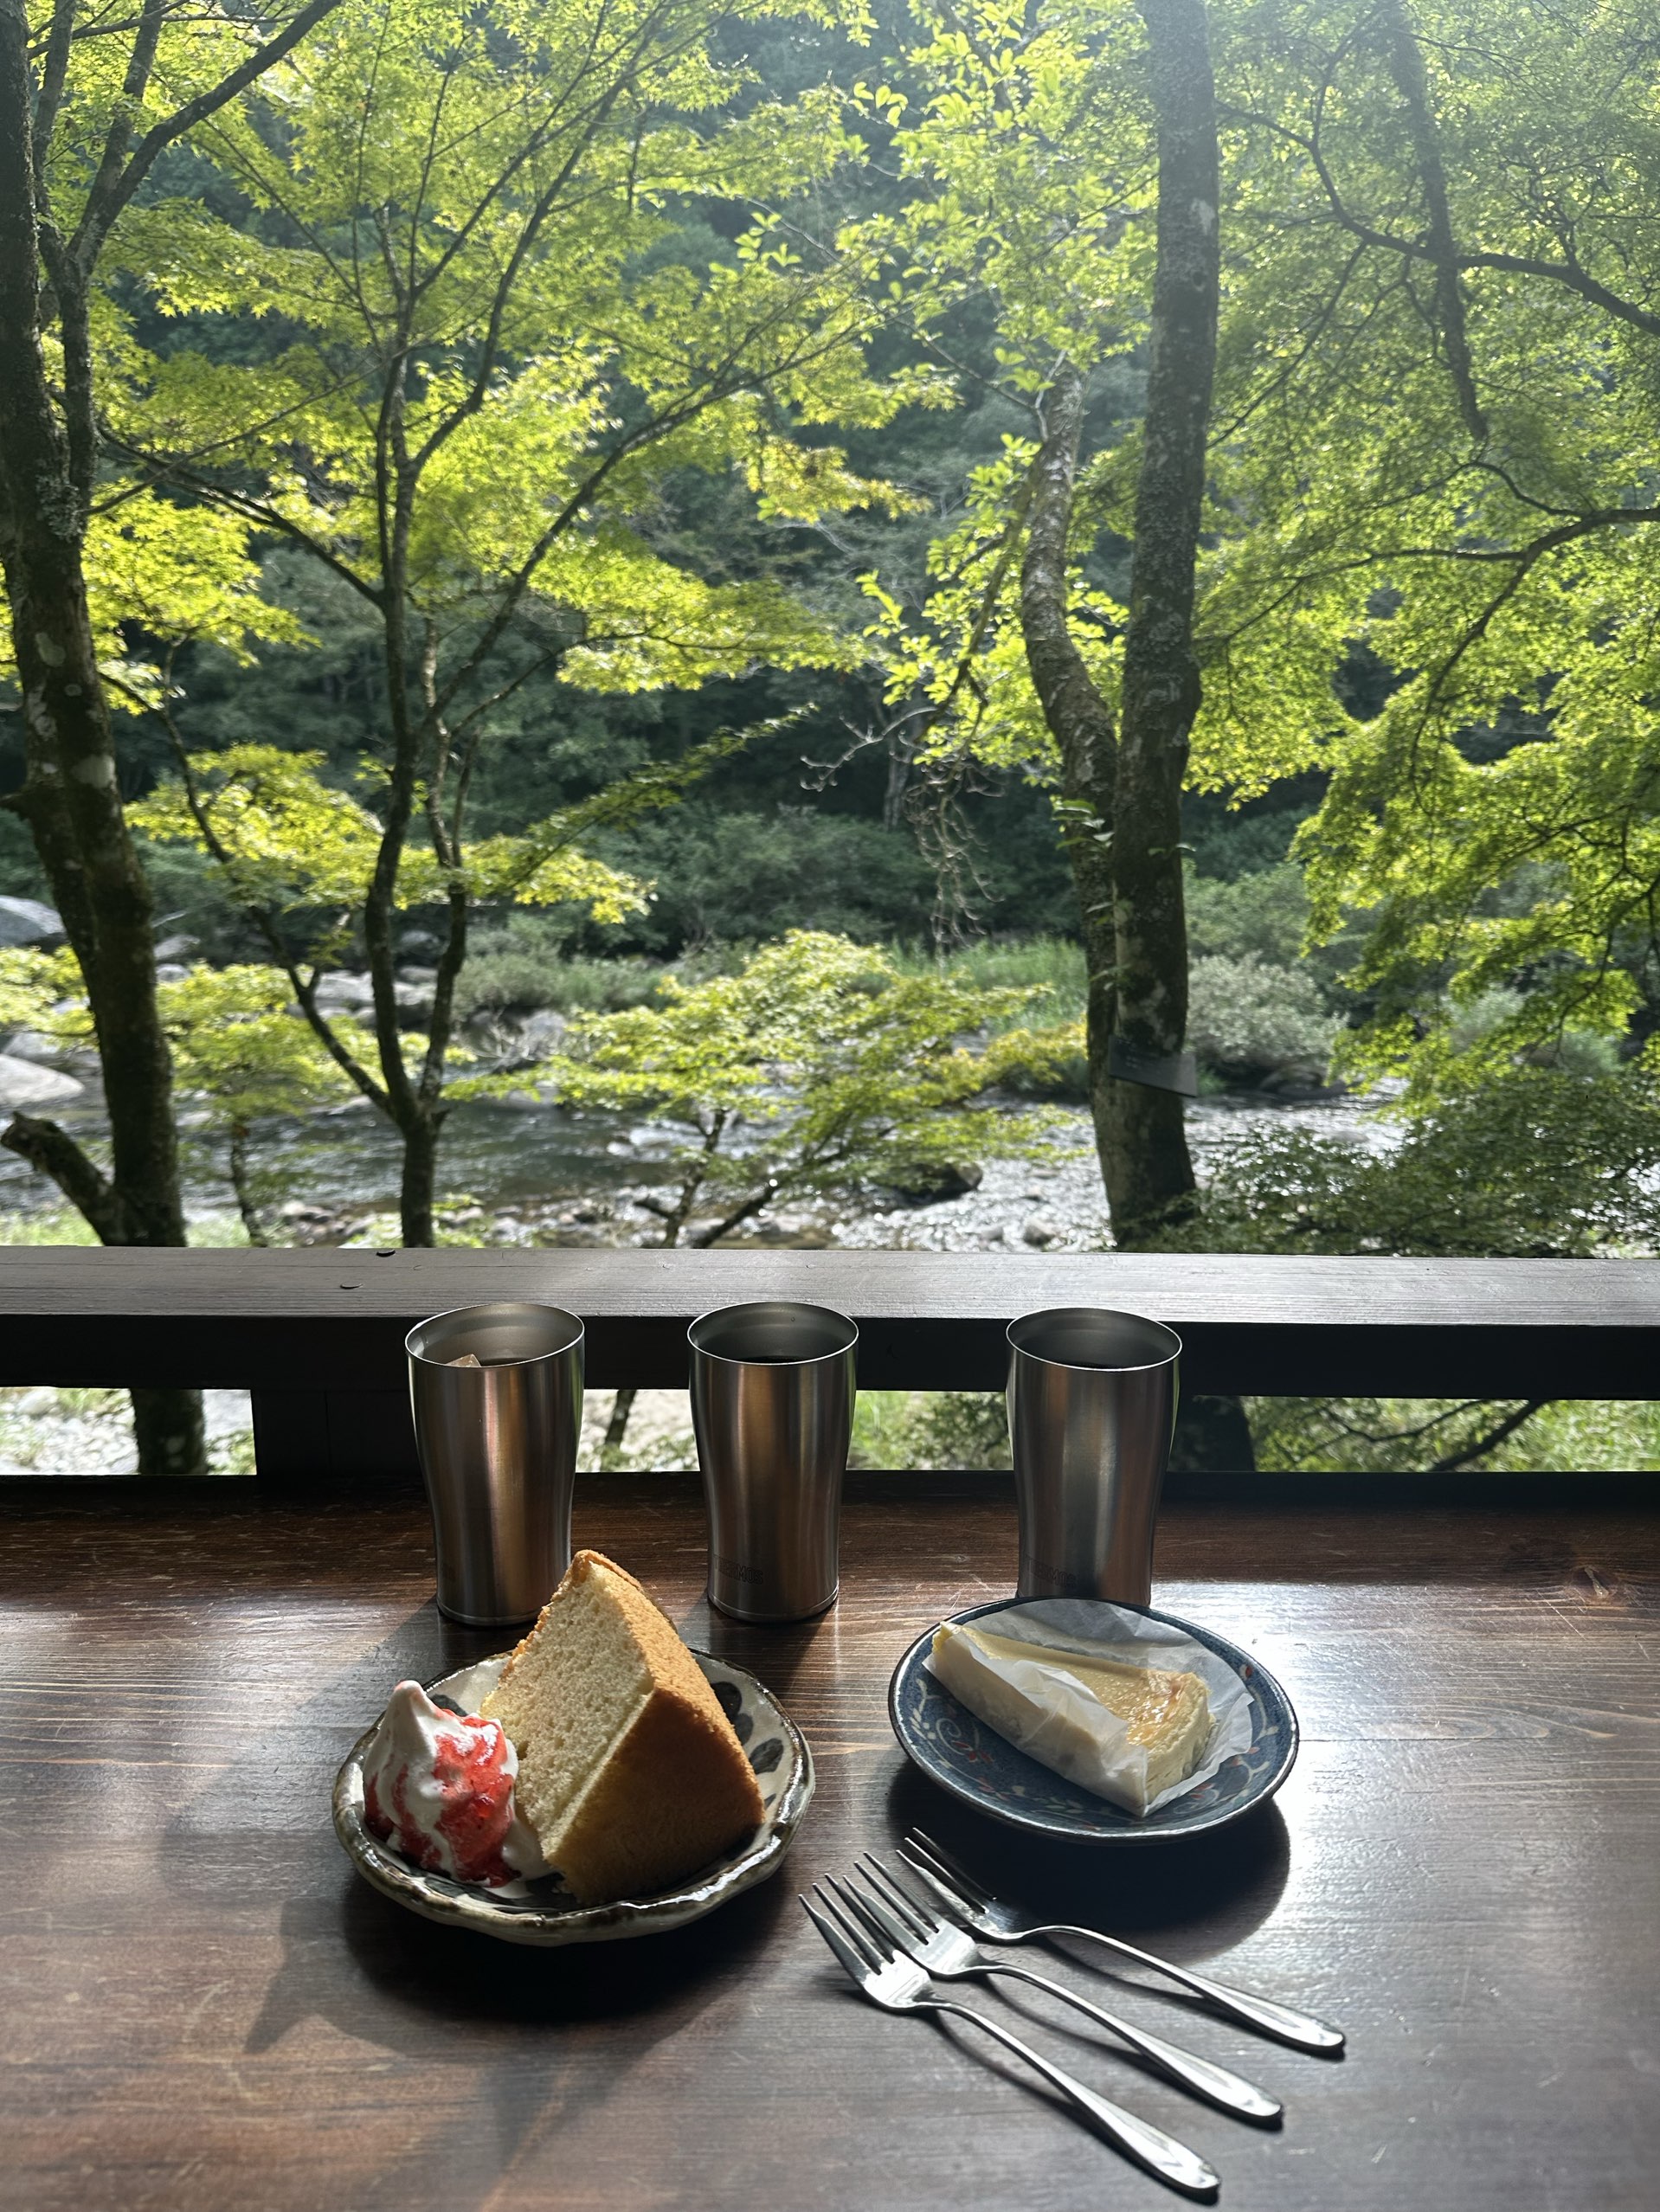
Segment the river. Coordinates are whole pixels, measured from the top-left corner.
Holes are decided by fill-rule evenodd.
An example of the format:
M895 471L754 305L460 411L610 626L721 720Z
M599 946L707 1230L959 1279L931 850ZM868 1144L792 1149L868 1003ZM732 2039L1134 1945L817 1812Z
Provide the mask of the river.
M441 1155L441 1225L447 1241L553 1246L656 1243L659 1220L643 1200L665 1189L675 1133L669 1127L531 1102L465 1102L453 1111ZM915 1204L873 1191L858 1198L789 1198L746 1227L734 1241L949 1251L1108 1248L1110 1229L1084 1109L1054 1109L1048 1159L987 1161L978 1187L936 1203ZM347 1244L394 1240L400 1151L395 1130L364 1103L260 1126L253 1147L263 1214L274 1243ZM1396 1129L1372 1101L1345 1096L1284 1104L1244 1095L1198 1101L1188 1110L1189 1137L1201 1180L1219 1148L1256 1129L1298 1125L1317 1133L1384 1148L1396 1141ZM241 1242L222 1150L189 1114L183 1118L186 1197L194 1242ZM55 1190L11 1155L0 1152L0 1226L62 1211ZM96 1146L104 1133L101 1114L79 1103L61 1116L76 1135ZM1011 1101L1002 1111L1036 1124L1038 1109Z

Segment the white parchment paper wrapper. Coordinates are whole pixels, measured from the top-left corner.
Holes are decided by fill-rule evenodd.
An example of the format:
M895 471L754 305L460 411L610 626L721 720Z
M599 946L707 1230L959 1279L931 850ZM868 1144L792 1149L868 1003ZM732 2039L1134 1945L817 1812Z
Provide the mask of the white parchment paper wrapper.
M1144 1807L1144 1817L1210 1780L1230 1756L1249 1751L1252 1738L1249 1692L1232 1669L1209 1648L1167 1624L1099 1601L1057 1598L1018 1601L961 1625L1055 1649L1198 1675L1206 1687L1213 1724L1203 1758L1194 1772L1168 1788ZM1034 1662L1009 1662L996 1669L1012 1685L1048 1707L1054 1719L1038 1719L1023 1737L1008 1737L1016 1748L1085 1789L1131 1810L1138 1810L1146 1772L1146 1751L1129 1740L1127 1725L1058 1669ZM1087 1748L1080 1750L1072 1730L1080 1727L1086 1733Z

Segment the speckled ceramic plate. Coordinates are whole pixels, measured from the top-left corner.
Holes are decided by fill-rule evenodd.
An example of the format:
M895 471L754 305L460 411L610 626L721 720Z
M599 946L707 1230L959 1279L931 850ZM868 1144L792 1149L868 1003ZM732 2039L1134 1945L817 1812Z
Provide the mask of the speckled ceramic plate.
M364 1823L363 1758L375 1727L364 1731L339 1771L333 1794L333 1822L340 1842L361 1874L382 1893L418 1914L513 1943L548 1945L621 1939L661 1932L694 1920L777 1872L813 1793L815 1771L806 1739L758 1680L745 1670L703 1653L693 1652L751 1759L765 1808L760 1827L743 1847L665 1894L584 1907L570 1898L555 1876L489 1887L418 1870L369 1831ZM496 1682L507 1655L504 1653L424 1685L473 1714Z
M1283 1689L1258 1662L1210 1630L1152 1609L1123 1607L1173 1627L1206 1646L1239 1675L1249 1695L1252 1739L1248 1750L1226 1759L1213 1778L1142 1818L1097 1797L1025 1755L967 1710L930 1672L923 1662L936 1630L930 1629L906 1651L891 1680L889 1710L896 1733L909 1759L930 1779L988 1816L1013 1826L1059 1839L1100 1844L1146 1844L1223 1827L1272 1796L1291 1769L1299 1741L1296 1718ZM1006 1598L951 1617L959 1624L1008 1607Z

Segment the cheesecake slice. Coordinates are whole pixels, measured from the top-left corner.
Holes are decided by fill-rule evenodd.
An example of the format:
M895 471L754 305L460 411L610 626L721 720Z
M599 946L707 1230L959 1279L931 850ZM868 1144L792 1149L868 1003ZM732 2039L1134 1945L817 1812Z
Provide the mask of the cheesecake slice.
M1080 1785L1138 1816L1200 1765L1213 1728L1207 1691L1200 1677L1020 1640L967 1624L945 1624L936 1631L930 1651L930 1670L969 1711L1026 1754Z
M760 1787L737 1736L693 1655L635 1579L598 1553L580 1551L531 1632L510 1656L482 1711L503 1727L517 1753L516 1807L535 1834L544 1858L579 1901L589 1905L655 1894L702 1868L751 1836L763 1816Z

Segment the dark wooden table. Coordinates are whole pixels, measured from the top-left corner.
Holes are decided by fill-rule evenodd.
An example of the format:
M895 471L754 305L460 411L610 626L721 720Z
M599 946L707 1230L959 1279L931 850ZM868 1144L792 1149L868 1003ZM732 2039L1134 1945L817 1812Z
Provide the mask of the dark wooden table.
M759 1669L796 1714L816 1748L820 1789L786 1875L693 1928L653 1941L547 1952L513 1950L409 1919L353 1877L329 1829L328 1788L339 1756L400 1675L429 1673L487 1644L437 1621L421 1514L404 1499L325 1507L260 1501L250 1485L9 1484L0 1495L0 1622L4 1622L3 2052L8 2063L0 2203L116 2212L515 2212L1038 2207L1045 2212L1179 2202L950 2031L878 2015L852 1997L794 1901L806 1881L920 1819L1013 1886L1339 2020L1352 2037L1343 2062L1302 2057L1149 1995L1125 2008L1284 2095L1284 2132L1259 2133L1186 2099L1033 2005L1034 2037L1093 2082L1187 2138L1222 2170L1225 2205L1319 2212L1412 2208L1653 2208L1660 2196L1660 1519L1628 1510L1176 1508L1161 1529L1157 1598L1249 1645L1287 1685L1304 1727L1302 1759L1272 1810L1202 1845L1095 1857L1017 1849L909 1772L889 1733L884 1695L893 1660L924 1624L1011 1586L1013 1520L997 1478L865 1478L849 1505L840 1609L801 1631L741 1631L710 1619L701 1601L702 1518L684 1478L586 1483L577 1532L639 1572L690 1636Z

